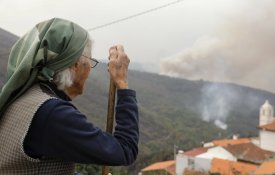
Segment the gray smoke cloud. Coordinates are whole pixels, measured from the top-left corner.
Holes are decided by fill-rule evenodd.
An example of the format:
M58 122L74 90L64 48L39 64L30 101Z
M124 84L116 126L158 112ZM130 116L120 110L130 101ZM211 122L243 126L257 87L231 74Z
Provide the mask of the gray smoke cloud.
M229 114L229 113L232 109L232 105L231 105L234 101L238 99L238 94L229 86L217 84L206 84L202 89L202 95L200 104L198 104L201 114L203 120L205 121L209 121L213 120L214 124L220 128L225 130L226 128L227 130L226 118Z
M202 79L210 81L221 82L230 82L275 92L275 22L275 1L269 0L251 1L245 5L245 9L240 9L240 12L234 16L228 17L219 29L214 36L206 36L202 37L195 42L191 48L187 48L177 55L162 60L160 67L161 74L184 78L194 80ZM202 118L206 121L213 121L215 125L223 129L227 129L226 120L235 100L238 98L238 93L229 87L218 86L215 84L206 84L202 90L201 102L199 106Z
M275 1L271 1L264 0L262 1L251 1L235 16L226 18L224 23L214 36L205 36L196 41L193 46L174 56L162 60L160 67L160 73L194 80L199 79L222 82L231 82L275 92L275 83L274 79L275 69L274 70L275 62Z

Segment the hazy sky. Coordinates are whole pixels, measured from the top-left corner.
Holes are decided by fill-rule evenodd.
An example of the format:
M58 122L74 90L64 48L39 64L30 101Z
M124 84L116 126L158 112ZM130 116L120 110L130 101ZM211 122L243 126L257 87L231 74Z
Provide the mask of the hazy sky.
M275 92L275 84L272 80L274 73L275 55L274 51L275 31L274 19L275 5L275 0L182 0L177 3L165 8L90 32L91 36L95 42L93 50L93 56L99 59L107 59L109 47L118 43L123 44L132 62L138 62L154 71L158 71L161 66L161 73L191 79L203 79L217 81L235 82L240 84L268 90ZM54 0L0 0L0 27L20 36L30 29L38 22L55 17L64 18L75 22L88 29L148 10L175 1L171 0Z
M220 25L224 17L233 13L243 4L236 0L182 0L181 2L159 10L103 28L90 32L91 36L95 40L95 45L93 53L94 57L103 58L107 57L107 51L110 46L117 43L125 44L125 48L132 60L136 62L159 64L160 59L173 55L192 45L199 37L213 32L216 27ZM59 17L71 20L79 24L87 29L97 26L138 13L175 1L171 0L82 0L0 0L0 27L10 31L15 34L21 36L37 23L44 20L54 17Z

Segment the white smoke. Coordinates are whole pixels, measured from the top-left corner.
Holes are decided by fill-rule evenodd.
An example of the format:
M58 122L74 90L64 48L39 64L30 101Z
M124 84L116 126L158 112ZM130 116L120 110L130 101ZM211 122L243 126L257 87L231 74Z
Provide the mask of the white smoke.
M162 60L160 67L162 74L170 75L193 80L197 80L201 79L218 82L231 82L243 85L275 92L275 28L275 1L269 0L263 0L261 1L251 1L245 5L245 9L240 9L240 12L235 16L225 19L224 23L214 36L206 36L202 37L195 42L192 47L184 50L180 53L167 59ZM214 84L210 84L203 87L202 93L202 97L200 106L202 118L206 121L213 121L219 127L223 129L228 128L225 123L233 104L237 97L237 93L225 86L224 87Z
M223 122L217 119L218 120L215 120L214 124L218 127L224 130L228 129L227 128L227 124L226 124Z
M241 12L232 17L226 19L224 23L214 36L205 36L196 41L192 47L186 49L177 55L173 56L162 61L160 67L161 74L165 74L194 80L199 79L203 79L212 81L227 82L232 82L248 86L267 90L275 92L275 81L273 80L275 72L275 48L275 1L269 0L265 0L261 1L249 1L245 9L240 9Z
M227 129L227 125L225 123L227 118L229 114L232 109L232 105L231 104L238 98L238 94L229 86L224 85L220 84L206 84L202 89L202 98L200 103L199 106L202 117L202 119L206 121L210 121L213 120L216 126L217 126L223 129Z

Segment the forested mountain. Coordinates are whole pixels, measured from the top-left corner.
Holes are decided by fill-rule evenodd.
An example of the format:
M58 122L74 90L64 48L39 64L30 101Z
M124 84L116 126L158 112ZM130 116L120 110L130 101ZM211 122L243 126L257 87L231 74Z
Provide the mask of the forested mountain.
M242 136L257 136L257 128L259 112L259 108L267 98L271 104L275 104L275 95L269 92L232 84L218 83L214 83L201 80L197 81L191 81L183 79L172 78L155 74L135 71L129 71L129 87L137 91L137 97L139 102L140 116L140 151L138 159L134 165L130 167L116 168L112 170L121 172L117 174L123 174L122 171L126 174L133 174L150 163L155 161L159 161L173 158L174 145L176 145L181 149L185 150L195 146L199 146L203 142L209 141L214 139L227 137L234 133L238 133ZM109 77L106 64L102 63L95 68L91 70L90 77L86 84L85 93L73 102L82 112L86 114L89 120L100 127L105 129ZM0 87L3 85L9 51L11 46L15 41L17 37L0 29L0 61L1 65L0 74ZM227 129L221 129L215 125L218 120L227 124ZM79 166L79 169L86 170L93 171L97 168L86 166Z

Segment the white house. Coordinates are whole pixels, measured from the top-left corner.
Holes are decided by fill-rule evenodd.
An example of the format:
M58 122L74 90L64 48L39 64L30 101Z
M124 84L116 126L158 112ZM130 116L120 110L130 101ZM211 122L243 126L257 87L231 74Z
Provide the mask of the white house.
M194 170L202 172L208 172L211 167L212 160L199 157L195 157L194 160Z
M195 148L187 152L179 151L176 157L176 175L182 175L186 168L187 169L192 170L196 170L202 172L206 172L210 169L211 165L211 160L202 158L198 158L197 156L206 152L209 148L205 148L201 147L199 148Z

